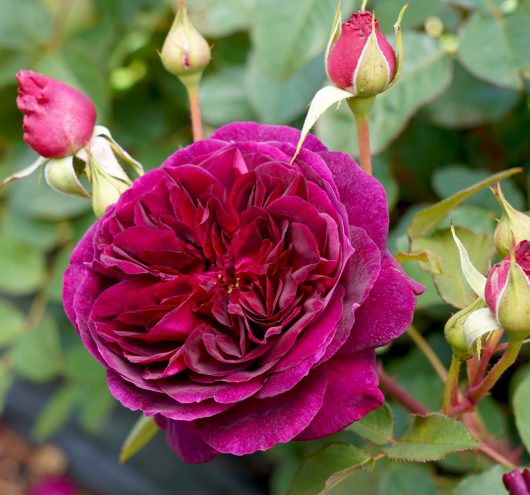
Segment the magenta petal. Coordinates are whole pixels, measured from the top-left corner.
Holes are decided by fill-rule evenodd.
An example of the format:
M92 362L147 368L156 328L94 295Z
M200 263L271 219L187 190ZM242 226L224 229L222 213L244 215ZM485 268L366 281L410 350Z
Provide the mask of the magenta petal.
M300 131L286 126L267 126L251 122L237 122L225 126L217 130L212 136L212 138L231 143L236 143L248 141L261 142L286 142L296 146L300 137ZM327 148L314 136L308 135L304 143L304 148L315 152L327 151Z
M266 399L252 399L226 412L205 420L200 420L196 422L199 431L204 441L219 452L240 455L248 454L269 449L275 444L290 441L308 426L321 407L326 388L326 380L324 376L319 376L312 380L304 380L292 390L284 394Z
M342 354L349 354L358 352L366 349L384 346L404 333L412 321L417 295L423 293L423 287L408 277L388 253L383 261L379 278L375 283L368 297L357 311L356 320L348 340L339 351Z
M333 434L341 430L353 422L360 419L370 412L383 404L384 398L377 386L378 382L376 370L375 354L373 350L368 350L360 353L351 355L337 356L331 359L320 368L316 369L313 373L326 375L328 383L322 407L308 427L298 436L296 440L310 440ZM314 379L313 375L309 375L308 380Z
M228 409L231 405L218 404L213 401L205 401L197 403L185 404L181 404L177 402L165 395L146 390L142 390L127 382L114 372L108 370L107 377L109 388L113 396L125 407L132 410L142 410L147 417L159 414L171 419L189 421L199 418L203 418L213 416Z
M218 453L203 441L195 426L194 422L179 421L169 420L163 416L157 415L155 420L159 427L166 431L166 440L173 452L186 462L195 464L208 462L214 458Z
M103 289L100 279L92 273L88 265L94 257L94 237L97 226L92 226L85 235L73 252L69 266L64 274L63 295L63 302L65 311L88 350L101 362L105 364L89 331L88 324L89 317L94 301Z
M329 166L336 184L339 190L341 202L345 205L347 211L350 224L364 229L372 240L377 244L382 251L386 249L389 220L386 196L383 186L375 179L364 172L349 155L339 152L319 153Z

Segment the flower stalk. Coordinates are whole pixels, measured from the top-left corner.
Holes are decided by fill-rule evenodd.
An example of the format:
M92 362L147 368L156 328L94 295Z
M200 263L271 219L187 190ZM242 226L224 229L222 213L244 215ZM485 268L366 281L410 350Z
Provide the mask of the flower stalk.
M523 345L523 339L519 338L510 337L506 351L500 360L495 365L484 379L476 386L471 388L469 392L469 396L473 403L476 403L489 392L509 367L511 367L515 362Z
M369 127L369 115L375 101L375 97L369 97L367 98L351 98L347 100L348 105L355 116L358 140L359 150L360 166L367 174L372 175L373 173Z
M462 360L453 354L452 359L444 392L443 403L443 413L450 416L451 412L452 406L456 404L458 400L460 370Z

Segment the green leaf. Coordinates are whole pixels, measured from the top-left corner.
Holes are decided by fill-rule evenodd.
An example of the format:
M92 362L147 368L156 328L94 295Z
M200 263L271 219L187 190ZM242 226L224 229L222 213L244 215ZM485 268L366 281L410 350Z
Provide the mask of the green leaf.
M80 409L79 421L82 427L88 432L93 434L99 431L104 422L109 416L113 409L116 402L107 387L106 383L102 383L87 387L82 396L79 403Z
M459 57L460 61L476 76L499 86L516 89L523 89L523 71L530 70L530 54L528 48L530 44L530 7L527 2L520 2L518 8L512 13L504 18L498 15L493 16L477 12L467 20L461 31Z
M0 274L0 292L12 295L24 295L29 294L37 290L41 285L43 281L45 272L45 261L43 253L10 237L2 236L0 239Z
M530 453L530 410L529 406L530 388L530 375L528 375L517 387L512 400L516 424L522 440L528 452Z
M521 172L521 168L513 168L493 175L475 185L462 190L452 196L441 201L422 210L416 214L407 232L411 239L417 237L426 235L448 214L455 208L478 192L504 179Z
M4 411L6 396L10 389L13 381L13 375L9 367L5 366L3 362L0 366L0 414Z
M53 23L51 17L46 10L40 3L33 0L0 0L0 45L2 49L11 48L20 50L25 49L32 48L47 41L52 36L53 30Z
M2 217L2 231L9 237L15 238L21 242L36 248L42 251L48 251L54 248L58 244L60 236L65 234L66 224L59 225L56 223L36 220L28 217L19 215L11 210L7 210Z
M270 0L259 0L254 16L254 24L252 32L252 38L259 67L272 77L278 80L285 80L294 74L303 66L322 52L326 44L336 8L337 0Z
M18 340L22 335L24 331L24 316L17 307L10 303L1 299L0 300L0 348L9 346Z
M187 5L190 17L194 25L204 36L216 38L226 36L238 31L247 29L252 18L257 1L253 0L187 0ZM171 1L172 6L176 3Z
M452 63L447 54L442 51L436 41L422 34L406 32L403 34L404 52L404 61L401 76L398 83L387 91L377 96L375 103L370 115L370 129L372 141L372 151L375 155L385 149L401 132L409 120L422 106L436 98L450 83L452 71ZM330 149L343 151L358 157L358 146L354 119L349 109L343 108L339 111L327 112L317 123L317 134Z
M376 445L383 445L393 440L393 416L391 411L387 404L384 404L383 406L371 412L360 420L352 424L348 429L349 430Z
M61 220L77 216L87 211L91 208L90 202L84 199L59 194L51 189L38 176L34 175L23 180L18 181L10 186L8 206L18 215L44 220ZM31 201L27 200L31 197Z
M469 433L465 426L459 421L437 413L432 413L425 417L416 417L410 429L393 446L382 449L388 457L395 460L424 462L440 460L450 453L476 448L479 444Z
M411 464L397 463L392 463L389 468L383 475L379 490L380 495L413 495L435 495L439 493L437 488L428 469L424 466Z
M497 465L487 471L479 474L470 476L462 481L453 492L453 495L506 495L507 492L502 481L502 475L511 471L503 466Z
M301 133L300 137L293 160L295 159L302 147L305 140L311 129L322 115L332 106L352 97L352 94L334 86L326 86L317 92L311 101L310 106Z
M496 122L506 115L516 104L520 96L518 92L496 86L474 77L459 64L456 64L453 81L447 91L427 106L425 110L431 121L440 126L459 129L475 127L481 124Z
M286 124L300 116L304 111L314 94L321 86L324 80L321 57L317 57L306 64L289 79L278 81L270 77L258 66L256 58L250 59L244 82L246 91L252 108L262 122L274 124Z
M154 436L158 432L158 427L152 417L141 416L137 421L129 433L122 447L119 458L120 463L125 463L130 458L140 451Z
M432 183L434 189L441 198L445 198L455 194L464 188L472 186L481 181L486 180L490 177L491 173L484 169L472 169L463 165L454 164L437 168L434 172ZM467 200L470 205L475 205L496 212L499 217L502 213L502 208L489 189L484 189L471 197ZM524 196L517 187L512 179L503 181L502 187L503 192L509 202L517 209L524 210L525 206Z
M340 443L327 445L306 459L302 464L296 473L288 493L288 495L322 495L328 492L343 480L356 471L365 467L371 463L371 458L369 454L363 450L350 444Z
M13 349L14 369L23 377L29 380L37 382L45 382L55 377L62 371L64 362L60 344L59 333L56 323L51 317L47 316L43 320L40 326L34 330L26 332Z
M254 120L254 114L244 91L241 92L240 83L245 77L245 67L226 67L204 78L200 86L201 96L201 106L203 110L204 121L212 125L217 126L223 125L235 121L241 121Z
M453 306L459 308L465 307L476 299L476 295L462 272L458 248L449 229L437 231L428 236L412 239L411 248L413 252L425 250L435 254L441 263L441 273L437 272L438 266L433 268L425 263L421 263L421 268L432 273L435 285L442 299ZM470 254L471 261L478 271L482 273L487 272L489 261L494 253L494 245L491 237L486 234L476 234L468 230L459 228L456 231L459 238Z
M48 401L44 407L40 412L32 430L32 436L39 441L46 440L60 429L68 420L75 406L77 395L77 391L70 386L65 386L57 391Z

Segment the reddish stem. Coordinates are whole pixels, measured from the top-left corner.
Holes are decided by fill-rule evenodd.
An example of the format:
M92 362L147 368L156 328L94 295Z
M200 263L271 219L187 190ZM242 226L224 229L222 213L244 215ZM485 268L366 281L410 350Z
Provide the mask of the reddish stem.
M364 115L360 116L356 115L356 122L357 126L358 140L360 155L360 166L367 174L372 175L372 162L370 145L369 126L369 122L368 115Z
M381 388L394 398L396 401L406 409L415 414L424 416L428 414L428 409L419 402L398 384L395 379L386 374L381 364L380 363L377 370Z

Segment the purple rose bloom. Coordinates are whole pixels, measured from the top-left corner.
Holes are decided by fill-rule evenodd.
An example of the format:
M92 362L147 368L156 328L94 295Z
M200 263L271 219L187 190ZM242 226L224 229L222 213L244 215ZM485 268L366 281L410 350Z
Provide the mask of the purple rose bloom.
M73 254L65 275L64 304L68 315L90 352L107 368L110 390L124 406L156 418L174 451L187 462L207 462L219 453L245 455L286 441L315 439L338 432L383 403L375 368L375 350L401 335L411 322L416 296L423 288L407 277L386 250L388 219L386 199L382 184L364 173L348 155L330 151L310 135L294 164L290 164L300 133L295 129L239 122L219 129L212 137L176 152L159 168L139 178L87 233Z

